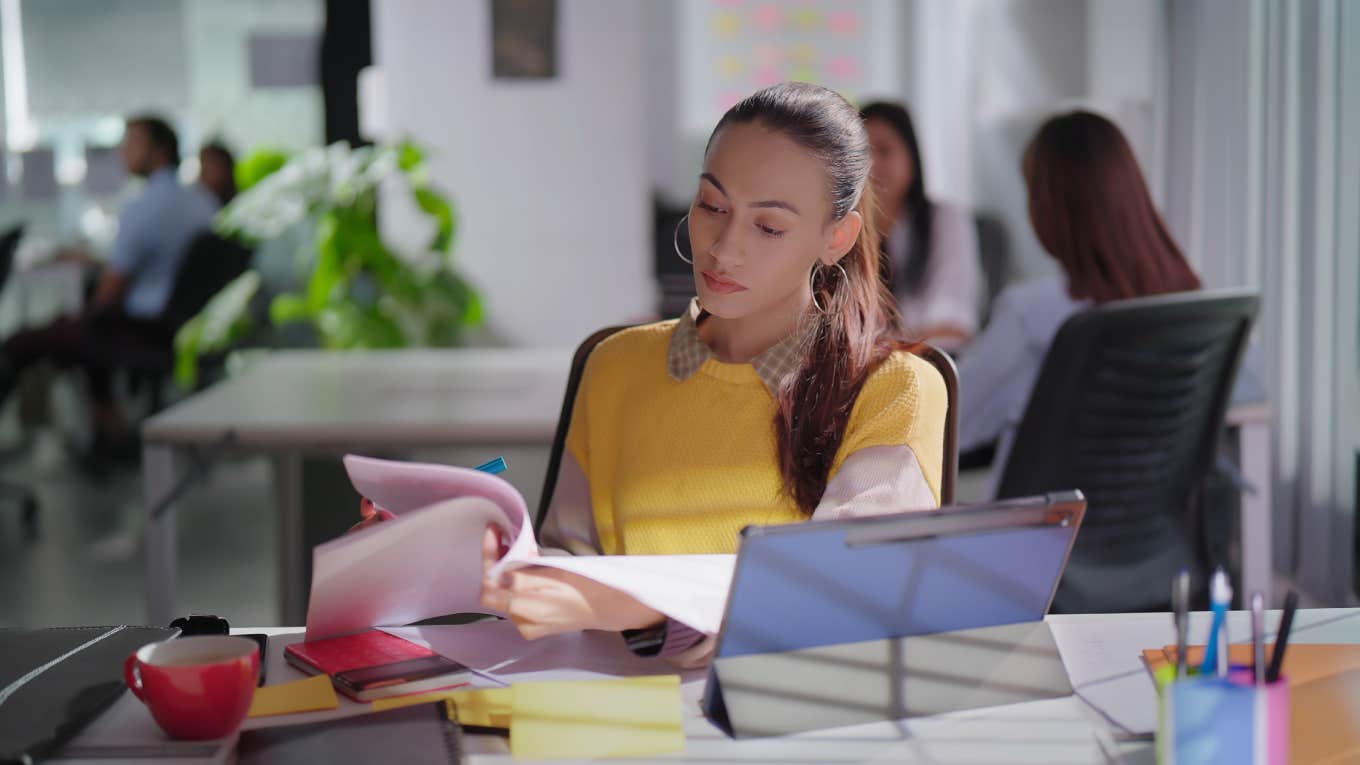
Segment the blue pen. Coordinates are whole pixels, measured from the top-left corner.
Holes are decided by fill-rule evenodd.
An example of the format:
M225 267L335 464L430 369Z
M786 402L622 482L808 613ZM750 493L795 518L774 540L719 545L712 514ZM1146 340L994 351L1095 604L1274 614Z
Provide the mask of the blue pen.
M1228 649L1229 640L1226 619L1232 596L1232 588L1224 569L1220 567L1215 570L1211 583L1211 604L1213 619L1210 636L1206 644L1204 660L1200 669L1200 675L1216 674L1221 677L1227 677L1229 664Z
M503 472L507 469L508 465L503 457L497 457L489 461L480 465L476 466L476 470L493 474L498 474Z

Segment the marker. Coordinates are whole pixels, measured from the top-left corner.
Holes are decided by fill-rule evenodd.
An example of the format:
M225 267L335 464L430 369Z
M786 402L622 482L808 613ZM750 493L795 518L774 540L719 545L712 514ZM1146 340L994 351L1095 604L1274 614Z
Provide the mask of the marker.
M1213 673L1226 678L1229 666L1228 655L1228 634L1226 617L1232 598L1232 589L1226 574L1221 566L1215 570L1211 583L1211 605L1213 616L1213 623L1206 647L1204 660L1199 673L1205 675Z
M1176 677L1184 679L1188 674L1188 631L1189 627L1188 616L1190 593L1190 575L1188 570L1182 570L1175 578L1173 582L1172 602L1174 611L1173 615L1176 633L1177 658Z
M1266 676L1266 662L1264 644L1264 595L1258 591L1251 595L1251 616L1253 659L1254 683L1258 685L1264 685Z
M1277 633L1272 657L1266 679L1266 683L1273 683L1279 680L1282 668L1282 664L1299 598L1297 592L1291 590L1286 597L1281 621Z

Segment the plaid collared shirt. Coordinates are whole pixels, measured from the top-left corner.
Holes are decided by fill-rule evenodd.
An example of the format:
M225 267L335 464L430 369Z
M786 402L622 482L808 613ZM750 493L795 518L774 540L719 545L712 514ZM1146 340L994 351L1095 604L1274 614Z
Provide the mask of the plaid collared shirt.
M694 375L713 354L712 350L705 344L699 334L699 323L707 317L695 298L679 318L668 347L668 374L676 381L685 381ZM757 374L772 394L777 393L784 378L797 371L803 360L807 342L811 339L815 323L809 321L801 322L796 331L750 360Z

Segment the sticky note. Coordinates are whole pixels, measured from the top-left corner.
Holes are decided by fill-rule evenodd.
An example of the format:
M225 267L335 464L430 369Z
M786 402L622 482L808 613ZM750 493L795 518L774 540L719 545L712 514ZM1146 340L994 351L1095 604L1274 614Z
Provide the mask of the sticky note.
M263 687L256 690L248 716L253 718L267 716L336 709L338 705L338 700L329 676L319 675L302 680L284 684Z
M512 705L513 701L511 688L492 688L451 692L446 702L451 705L449 712L450 719L455 719L462 725L499 728L512 728Z
M604 757L639 756L684 751L685 741L682 728L682 707L678 675L582 681L515 683L511 689L513 716L510 740L512 754L517 758L549 758L562 759Z
M476 689L447 690L381 699L373 701L373 711L378 712L414 705L440 701L451 703L450 719L456 719L460 724L484 727L511 728L511 688Z

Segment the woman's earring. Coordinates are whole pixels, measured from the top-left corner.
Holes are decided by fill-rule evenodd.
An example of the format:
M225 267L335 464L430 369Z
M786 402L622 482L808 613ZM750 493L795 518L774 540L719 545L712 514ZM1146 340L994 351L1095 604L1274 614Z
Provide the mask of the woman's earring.
M678 223L673 235L673 240L674 248L679 258L686 263L692 265L693 263L692 257L688 258L684 255L680 247L678 240L680 228L686 224L689 215L687 212Z
M825 266L819 266L810 271L810 286L812 294L812 300L819 313L823 315L830 315L833 311L819 303L817 297L818 292L817 285L817 276ZM833 264L835 268L839 269L841 273L841 279L838 286L845 285L848 281L848 274L842 265L838 262Z

